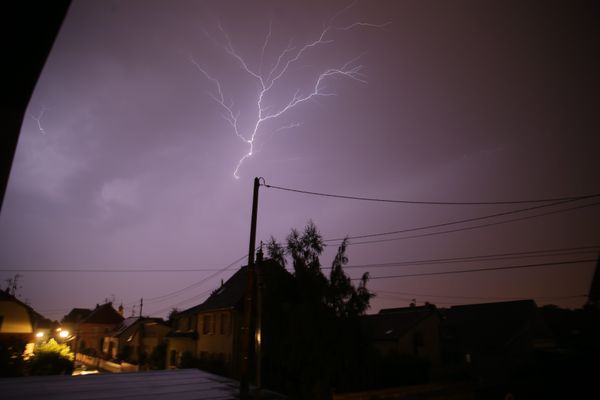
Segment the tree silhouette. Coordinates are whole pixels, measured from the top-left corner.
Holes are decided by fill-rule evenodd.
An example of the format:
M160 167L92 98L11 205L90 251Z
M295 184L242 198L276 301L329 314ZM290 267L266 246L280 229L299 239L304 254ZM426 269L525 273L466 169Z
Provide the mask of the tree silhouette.
M288 265L286 257L290 258L293 270L286 282L268 286L265 291L265 340L264 348L266 377L271 384L300 398L322 399L331 397L331 387L339 387L360 373L359 364L361 342L358 333L358 317L366 312L373 294L367 290L368 275L364 275L358 286L354 286L342 267L348 263L346 252L348 241L344 239L334 258L329 278L322 273L320 257L325 247L324 241L314 223L310 221L301 233L294 228L288 236L285 247L272 238L267 245L268 256L283 266Z

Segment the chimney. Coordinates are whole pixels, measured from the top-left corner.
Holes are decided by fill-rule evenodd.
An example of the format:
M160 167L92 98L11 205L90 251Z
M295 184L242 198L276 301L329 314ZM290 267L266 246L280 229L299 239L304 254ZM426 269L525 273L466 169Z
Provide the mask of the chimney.
M124 308L122 304L122 302L118 308L118 311L121 316L123 317L124 315Z

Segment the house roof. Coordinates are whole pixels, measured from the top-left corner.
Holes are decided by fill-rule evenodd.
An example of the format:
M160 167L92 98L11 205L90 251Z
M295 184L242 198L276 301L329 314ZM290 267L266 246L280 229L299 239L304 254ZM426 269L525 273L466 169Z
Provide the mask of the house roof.
M529 327L534 330L538 319L537 306L533 300L513 301L453 306L445 311L446 320L444 326L444 330L447 337L456 339L472 350L494 349L499 350L506 347L511 341Z
M52 328L57 325L57 323L43 316L37 312L29 305L21 301L13 295L4 290L0 289L0 300L5 301L10 301L18 304L25 308L28 312L30 316L32 324L34 329L43 328Z
M161 318L137 317L128 317L123 320L119 326L115 328L111 335L114 337L117 337L122 335L128 331L136 325L139 325L140 320L145 324L153 323L157 323L167 326ZM139 328L134 328L133 331L134 331Z
M435 315L440 315L434 305L427 305L425 306L385 309L381 310L378 314L368 315L361 317L361 326L364 332L370 339L378 341L397 340L425 319Z
M77 323L79 322L88 316L92 311L92 310L84 308L73 308L62 320L63 323Z
M203 303L180 312L178 315L181 316L192 314L204 311L232 308L239 306L246 289L248 274L248 270L247 266L243 266L237 271L220 287L214 291ZM268 271L285 271L276 262L270 259L266 259L261 263L263 275L270 275Z
M112 303L109 302L98 306L85 318L81 321L82 323L99 324L117 324L123 321L125 319L112 307Z
M114 333L113 331L112 336L116 337L121 335L127 330L133 326L140 318L141 317L128 317L123 320L119 326L115 328Z

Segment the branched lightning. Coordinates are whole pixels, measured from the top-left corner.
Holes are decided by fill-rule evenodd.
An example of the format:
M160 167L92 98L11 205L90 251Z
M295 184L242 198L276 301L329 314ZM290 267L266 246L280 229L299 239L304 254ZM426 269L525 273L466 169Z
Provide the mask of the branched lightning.
M40 112L37 117L30 115L29 116L32 120L36 122L38 126L38 128L41 134L45 134L47 133L43 127L41 121L45 113L46 109L46 107L42 106Z
M336 17L354 5L353 3L340 11L331 18L328 25L324 26L320 32L313 41L297 46L292 46L291 39L285 48L277 56L274 64L269 70L263 70L265 54L269 48L273 30L271 22L262 45L260 55L260 63L256 69L250 67L247 62L234 47L229 36L218 22L218 28L225 39L224 51L238 63L243 71L258 83L256 99L256 116L250 129L244 134L238 122L240 113L234 111L233 101L227 101L223 91L221 81L212 75L190 55L190 61L214 86L214 91L209 93L210 97L222 108L222 116L232 128L236 136L250 147L248 151L239 159L233 173L235 178L239 180L239 172L243 162L254 154L256 140L261 130L262 125L268 121L276 119L299 105L317 97L335 96L335 94L324 89L324 81L335 76L346 78L361 83L366 84L365 76L361 73L364 67L357 63L360 56L335 67L328 68L318 74L314 79L314 83L308 93L302 93L297 89L290 99L277 107L269 107L264 104L265 98L276 83L284 78L292 66L300 60L311 49L333 43L333 39L329 39L328 35L334 30L347 31L359 27L382 28L390 23L378 25L366 22L356 22L343 27L335 27L333 23ZM297 127L299 123L293 123L276 129L275 131Z

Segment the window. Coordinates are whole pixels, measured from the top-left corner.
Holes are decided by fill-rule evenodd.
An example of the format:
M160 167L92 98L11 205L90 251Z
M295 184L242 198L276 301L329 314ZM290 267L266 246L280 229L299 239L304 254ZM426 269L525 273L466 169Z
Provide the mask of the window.
M224 313L222 314L221 315L220 334L224 335L229 333L229 315L225 313Z
M207 335L213 332L212 327L212 319L210 315L204 315L203 318L203 322L202 333L205 335Z

